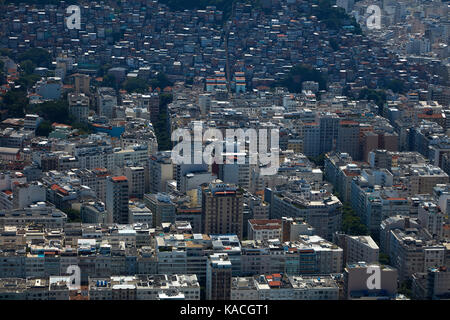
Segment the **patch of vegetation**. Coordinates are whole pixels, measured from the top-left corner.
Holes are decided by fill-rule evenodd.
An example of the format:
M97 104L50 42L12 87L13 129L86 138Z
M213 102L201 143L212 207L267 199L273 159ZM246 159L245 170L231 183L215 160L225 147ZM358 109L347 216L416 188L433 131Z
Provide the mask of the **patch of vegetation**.
M315 157L309 157L307 158L317 166L324 166L325 154L326 153L323 153Z
M128 93L136 92L139 93L144 93L149 91L149 84L145 80L138 78L131 78L126 80L125 80L122 86Z
M403 294L407 297L411 298L412 296L412 280L410 279L405 281L404 281L401 283L399 288L398 291L399 294Z
M107 74L103 76L103 80L102 81L101 86L105 87L109 87L113 88L117 90L117 83L116 78L114 75L110 74Z
M173 83L168 79L167 75L161 72L157 74L156 78L155 78L150 81L150 85L155 89L155 88L159 88L162 90L167 87L173 85Z
M159 2L164 4L168 6L172 10L180 11L187 10L200 9L204 9L208 6L215 6L218 10L223 11L223 18L221 22L228 20L231 15L234 3L248 3L261 8L260 0L159 0ZM263 10L265 13L269 13L271 11L269 7Z
M300 93L302 90L302 83L306 81L314 81L319 83L319 90L326 90L326 75L308 65L303 64L299 64L292 68L286 78L275 84L275 86L282 86L287 88L291 92Z
M36 135L39 136L43 136L48 137L52 130L51 122L47 120L43 120L39 125L36 130Z
M35 113L39 115L52 123L56 122L59 123L67 124L71 125L73 122L73 118L69 113L68 102L63 99L59 99L61 100L48 101L38 104L33 105L30 109L30 112Z
M367 100L375 102L375 104L381 108L383 107L386 102L386 95L385 91L381 90L368 89L366 88L362 90L361 91L359 95L359 99L367 99Z
M87 123L79 122L73 122L71 125L73 129L78 129L79 134L82 135L90 134L94 132L94 131L91 126Z
M312 9L312 15L316 16L319 20L324 23L329 29L338 30L346 26L353 26L352 32L356 34L362 34L362 31L359 25L354 18L348 15L343 8L337 7L332 7L336 4L330 0L319 0L316 7L315 5Z
M172 150L172 145L171 136L169 124L169 117L167 108L168 104L172 102L173 98L172 94L162 93L160 96L159 113L157 122L153 124L158 144L158 150L161 151Z
M368 229L365 224L363 224L359 216L358 217L352 208L349 203L344 203L342 210L343 215L342 218L342 231L349 235L357 236L358 235L369 235Z
M81 215L80 211L72 209L66 209L62 211L67 214L68 218L68 223L75 222L82 222Z
M35 65L35 66L42 67L50 67L50 66L52 62L52 58L50 54L47 50L40 48L30 48L23 53L18 56L17 61L21 64L25 62L25 61L29 61Z
M392 90L395 93L404 93L405 91L405 86L403 81L396 79L392 79L394 80L385 81L384 85L383 83L383 88Z
M156 77L148 81L138 77L136 78L131 78L124 81L121 85L121 87L130 93L133 92L142 93L149 92L149 87L152 87L154 89L159 88L162 90L167 87L173 85L173 84L164 73L158 73ZM115 87L115 78L111 75L106 75L103 80L104 86L110 86Z
M26 109L29 103L27 96L27 92L22 88L17 89L13 89L9 91L3 96L2 109L8 109L8 117L24 117L25 113L25 109Z
M383 265L390 265L390 259L388 255L384 253L379 253L379 263Z
M33 87L33 86L37 81L41 79L41 76L40 76L36 74L24 74L23 76L22 74L16 82L16 85L20 85L21 86L25 89L29 89Z

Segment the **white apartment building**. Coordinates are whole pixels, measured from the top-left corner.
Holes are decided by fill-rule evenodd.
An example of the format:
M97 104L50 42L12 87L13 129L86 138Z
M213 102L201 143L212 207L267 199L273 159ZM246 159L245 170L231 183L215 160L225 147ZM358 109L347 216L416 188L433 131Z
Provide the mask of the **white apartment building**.
M362 261L369 263L373 263L378 262L379 258L379 248L373 239L369 236L346 236L346 246L345 251L346 257L346 263L356 263Z
M281 220L272 219L249 219L248 222L248 240L257 240L280 239L281 237Z
M318 275L312 276L308 275L296 276L287 276L279 274L273 274L269 275L263 275L251 277L232 277L231 300L339 300L339 288L333 277L329 275Z

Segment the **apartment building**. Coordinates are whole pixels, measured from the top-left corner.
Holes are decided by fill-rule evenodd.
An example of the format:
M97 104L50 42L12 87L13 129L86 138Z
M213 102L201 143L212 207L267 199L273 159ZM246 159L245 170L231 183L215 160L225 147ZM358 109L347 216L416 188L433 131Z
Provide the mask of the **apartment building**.
M107 219L108 223L116 223L127 224L129 220L128 200L129 198L128 183L128 179L124 176L117 176L115 177L108 177L106 185L106 208L108 215Z
M397 280L398 274L396 269L388 266L381 266L377 264L369 264L361 261L360 263L348 264L344 270L344 295L347 300L360 299L365 299L394 298L397 292Z
M202 213L203 233L212 234L235 234L241 239L243 232L243 199L242 192L236 185L230 184L226 184L219 180L215 180L202 190Z
M221 254L217 253L209 256L207 264L206 283L206 300L230 300L231 292L232 273L231 264L227 254Z

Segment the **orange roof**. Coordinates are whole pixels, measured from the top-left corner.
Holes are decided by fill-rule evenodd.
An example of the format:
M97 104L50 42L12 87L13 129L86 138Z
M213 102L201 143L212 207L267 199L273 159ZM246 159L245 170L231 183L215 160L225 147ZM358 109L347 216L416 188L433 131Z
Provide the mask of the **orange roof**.
M344 170L345 175L350 177L351 176L358 176L361 175L357 172L353 172L348 170Z
M62 124L54 122L52 125L52 127L62 127L71 128L71 126L66 124Z
M400 198L391 197L386 199L389 200L393 200L391 201L400 200L406 200L406 198L402 198L398 197Z
M339 123L342 125L358 125L359 123L355 121L347 120L343 120Z
M281 282L279 281L271 281L267 284L269 284L269 286L273 287L277 287L281 286Z
M51 190L56 191L58 191L66 195L68 194L68 191L64 189L58 185L57 184L53 184L51 187Z
M182 213L200 213L203 211L200 209L178 209L177 212Z
M213 194L234 194L237 192L233 191L217 191Z
M418 118L429 118L440 119L442 118L442 114L434 114L430 115L426 114L418 114Z
M112 177L111 179L116 182L127 181L127 180L126 176L118 176L116 177Z

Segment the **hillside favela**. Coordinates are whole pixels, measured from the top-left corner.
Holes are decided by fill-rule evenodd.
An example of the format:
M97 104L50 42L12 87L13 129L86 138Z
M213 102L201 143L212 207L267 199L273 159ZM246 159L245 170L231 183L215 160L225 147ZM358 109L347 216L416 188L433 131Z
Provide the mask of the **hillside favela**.
M0 0L0 300L188 300L173 303L176 314L212 317L229 312L269 315L270 300L382 300L450 300L450 116L450 1L443 0L56 0ZM210 300L225 300L229 307L201 307ZM255 300L242 308L241 301Z

